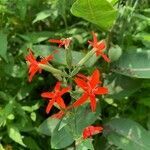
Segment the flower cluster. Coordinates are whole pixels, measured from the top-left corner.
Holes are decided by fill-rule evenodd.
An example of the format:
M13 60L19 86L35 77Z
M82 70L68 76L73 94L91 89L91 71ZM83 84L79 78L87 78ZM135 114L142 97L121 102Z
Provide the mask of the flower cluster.
M101 80L100 79L100 71L96 68L90 76L85 76L84 74L78 73L74 76L72 78L74 82L71 86L64 87L62 81L58 81L55 86L53 91L44 92L40 95L45 99L48 99L48 104L46 108L46 113L48 114L51 110L53 106L57 107L60 111L56 114L52 115L51 117L55 118L60 119L64 116L66 112L77 107L79 107L84 104L88 102L90 102L90 107L92 112L96 111L97 98L95 98L99 95L107 94L109 90L105 87L101 86L102 84ZM43 58L39 61L37 61L32 51L29 48L29 53L26 57L26 61L28 62L29 69L28 74L29 72L29 79L30 83L33 77L37 72L41 73L43 68L40 66L45 65L47 66L45 67L51 67L51 66L48 61L52 61L54 57L53 56L52 54L48 56ZM101 56L106 62L110 62L110 60L104 52L106 48L106 44L104 40L100 41L98 41L97 36L94 32L92 32L93 36L93 41L88 41L89 45L94 49L90 50L93 51L96 55L97 56ZM72 88L73 84L74 85L83 91L81 95L78 99L74 101L68 106L66 106L65 101L62 96L66 93L70 92ZM87 126L83 131L83 138L85 139L94 135L102 132L103 128L100 126ZM58 44L59 46L60 47L64 45L65 49L69 49L69 46L71 42L71 38L69 38L61 40L51 39L50 38L49 42ZM58 70L53 68L51 71L54 70Z

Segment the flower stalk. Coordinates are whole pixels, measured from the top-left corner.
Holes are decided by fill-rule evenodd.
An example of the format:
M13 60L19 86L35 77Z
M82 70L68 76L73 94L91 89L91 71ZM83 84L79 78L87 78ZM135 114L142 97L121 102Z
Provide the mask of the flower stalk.
M86 56L82 58L79 62L76 67L71 73L71 77L72 77L78 73L83 65L95 54L95 50L93 49L85 55Z

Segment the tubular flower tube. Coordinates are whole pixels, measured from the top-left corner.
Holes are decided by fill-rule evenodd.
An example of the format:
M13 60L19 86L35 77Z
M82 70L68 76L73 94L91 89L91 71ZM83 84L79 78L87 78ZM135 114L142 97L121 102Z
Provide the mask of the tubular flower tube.
M92 136L102 132L103 131L103 127L99 126L90 126L86 127L83 131L83 139L87 139L88 137L92 137Z
M51 109L55 103L62 109L67 109L66 105L65 105L64 101L61 96L70 90L70 89L69 87L63 88L61 90L61 84L60 82L56 82L58 83L56 84L53 92L44 92L40 95L44 98L48 98L49 100L49 102L46 109L46 113L49 113Z
M59 47L65 46L66 50L69 46L71 41L71 38L67 38L63 40L51 39L47 40L52 43L56 43L59 44Z
M60 119L66 114L62 111L59 111L59 112L51 116L51 118Z
M42 71L41 66L40 68L40 64L46 64L53 59L53 55L50 55L44 58L43 58L39 61L37 61L33 54L33 53L29 48L29 53L25 58L26 61L29 62L29 72L28 70L29 78L29 82L31 82L33 77L37 72L41 73Z
M100 41L98 41L97 36L93 31L92 33L93 37L93 41L88 41L88 42L93 48L95 50L96 56L102 56L103 58L106 62L110 62L110 59L106 56L108 55L105 55L103 51L106 49L106 44L104 40Z
M96 110L96 95L108 94L106 93L108 93L108 89L105 87L100 87L101 81L99 80L100 74L99 70L97 69L96 69L91 76L87 77L82 74L79 74L78 77L75 78L75 81L78 86L83 89L84 92L80 98L72 104L73 107L77 107L83 104L89 99L90 99L90 103L91 109L93 112Z

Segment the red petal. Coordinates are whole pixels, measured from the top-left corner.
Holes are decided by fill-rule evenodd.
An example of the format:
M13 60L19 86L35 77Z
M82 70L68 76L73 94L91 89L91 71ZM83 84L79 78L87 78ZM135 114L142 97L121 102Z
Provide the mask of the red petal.
M106 47L106 42L103 40L98 43L98 48L97 46L98 51L102 52Z
M57 82L54 89L55 91L59 91L60 90L61 82Z
M64 88L60 91L60 95L62 95L70 90L70 88L68 86L67 88Z
M44 92L40 95L44 98L53 98L54 94L55 93L49 92Z
M89 137L90 135L91 137L89 130L88 129L84 129L83 134L83 139L85 139Z
M40 63L45 64L49 63L47 62L53 59L53 55L50 55L46 57L42 59L41 59Z
M72 104L73 107L77 107L81 105L87 100L88 96L85 92L77 101Z
M98 44L96 43L98 42L96 33L92 32L93 38L93 39L94 44Z
M46 110L47 115L50 111L55 102L55 99L52 99L48 104L47 108L46 109Z
M34 75L38 72L38 68L33 68L31 65L29 72L29 82L31 82Z
M108 56L102 53L100 55L103 57L106 62L110 62L110 59L107 57Z
M90 99L91 103L90 102L91 108L91 109L94 113L96 109L96 100L95 95L90 95Z
M75 80L76 84L80 87L85 90L87 87L88 86L86 82L82 79L76 77Z
M47 40L52 43L56 43L61 44L62 42L62 40L52 39Z
M83 79L83 80L87 81L87 77L85 75L81 74L77 74L78 77Z
M98 69L96 69L93 73L91 77L89 83L90 81L91 88L95 88L97 84L101 83L100 82L99 77L100 79L100 73Z
M25 57L26 61L33 62L31 61L36 61L35 57L34 56L32 51L30 50L32 49L27 49L29 50L29 54Z
M99 95L106 94L108 93L108 89L104 87L100 87L96 88L96 89L94 93L95 94Z
M66 106L63 99L60 97L58 97L56 101L59 106L64 109L66 108Z
M103 131L103 127L99 126L95 127L94 128L94 134L101 133Z
M93 135L97 134L102 132L103 128L100 126L95 126L97 127L93 126L90 126L86 127L83 131L83 138L85 139L92 136Z

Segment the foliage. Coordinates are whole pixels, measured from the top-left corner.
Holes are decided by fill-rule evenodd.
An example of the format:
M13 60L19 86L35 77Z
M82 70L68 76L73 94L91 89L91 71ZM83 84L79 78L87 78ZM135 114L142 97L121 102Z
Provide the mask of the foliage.
M128 150L148 150L150 141L150 101L149 97L150 83L150 65L149 61L150 41L150 0L55 0L0 0L0 149L4 149L27 150L25 149L38 150L75 148L78 150L86 149L97 150L102 149L115 150L119 149ZM47 69L43 70L41 74L34 77L31 84L29 83L27 73L28 67L26 63L25 58L28 52L27 48L32 49L37 60L52 54L54 58L50 64L51 65L64 73L68 74L72 71L72 81L68 76L63 78L63 86L71 85L74 81L75 75L79 72L89 76L96 68L100 69L103 86L108 88L109 93L105 96L97 97L98 102L96 112L92 112L88 103L69 111L60 119L53 118L52 115L58 112L58 108L53 108L49 114L46 114L45 110L47 102L43 100L40 94L44 91L53 90L58 79L62 79L62 75L56 74L56 72L47 72ZM101 57L93 55L84 64L79 63L81 59L86 57L91 48L86 42L92 38L91 31L98 33L98 39L105 39L107 46L106 53L112 61L106 64ZM56 44L48 43L48 39L59 39L68 37L72 39L71 47L72 59L66 58L66 49L52 46ZM82 132L88 125L102 125L104 129L102 133L86 139L82 139ZM63 95L67 106L81 96L82 91L73 83L73 91Z

